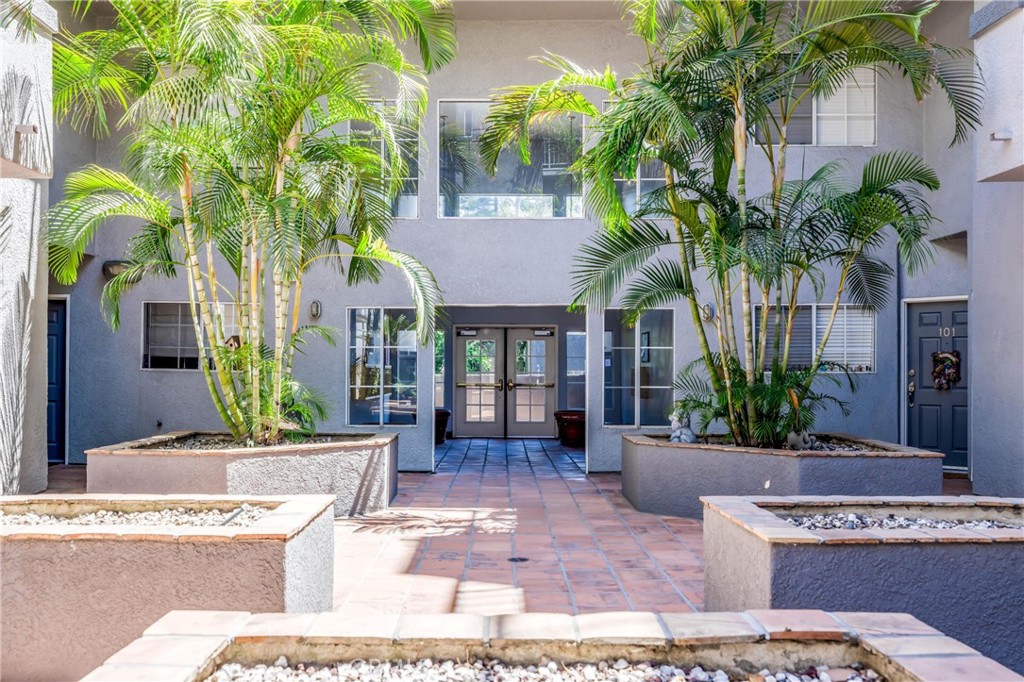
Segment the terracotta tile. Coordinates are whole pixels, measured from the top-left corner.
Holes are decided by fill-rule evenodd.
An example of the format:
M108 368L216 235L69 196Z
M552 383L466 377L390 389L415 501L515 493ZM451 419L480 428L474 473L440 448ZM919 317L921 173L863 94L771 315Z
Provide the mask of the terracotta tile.
M264 614L254 614L244 625L235 637L236 641L243 642L256 642L279 637L291 637L305 634L313 622L316 614L298 614L262 613Z
M396 639L401 640L433 639L433 640L482 642L488 635L488 619L481 615L464 613L427 614L407 614L402 616L398 625Z
M230 611L194 611L176 610L168 613L145 630L143 635L214 635L227 637L235 634L251 617L248 612Z
M398 613L368 612L366 616L356 620L342 613L329 613L317 614L306 631L305 639L311 642L318 642L341 638L351 638L356 642L380 644L393 641L399 619Z
M903 656L958 655L977 654L974 649L950 637L940 636L915 635L907 636L891 636L869 635L860 637L861 644L870 651L879 653L888 657Z
M229 638L217 636L151 636L137 639L113 655L106 661L106 665L116 665L186 666L201 667L227 645Z
M985 682L1018 682L1024 679L1023 677L993 660L977 655L967 655L963 656L921 656L897 657L893 660L917 679L942 681L949 680L985 680Z
M586 614L577 616L576 623L582 643L615 643L630 642L655 646L667 644L668 638L665 630L656 614L649 612L618 611Z
M662 613L661 617L669 632L674 645L707 644L719 644L756 641L763 638L764 634L740 613Z
M574 618L568 614L558 613L523 613L510 615L492 616L489 623L489 638L492 642L512 640L578 642L578 635Z
M847 628L825 612L813 610L751 610L746 612L757 621L766 632L768 639L781 640L824 640L841 641L849 638L851 634Z
M837 612L832 615L848 627L860 635L941 635L941 632L907 613Z

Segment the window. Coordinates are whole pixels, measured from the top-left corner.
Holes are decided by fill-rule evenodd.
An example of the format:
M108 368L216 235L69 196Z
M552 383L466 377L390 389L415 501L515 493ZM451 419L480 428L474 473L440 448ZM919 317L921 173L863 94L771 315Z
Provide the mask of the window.
M582 186L568 169L578 159L582 143L582 119L577 116L559 116L531 127L531 165L522 165L518 149L507 149L500 154L495 177L491 178L483 169L479 153L479 138L484 128L489 106L486 102L449 102L439 104L439 216L473 218L579 218L583 216Z
M838 308L834 324L822 357L822 362L842 365L852 372L874 372L875 316L873 311L865 307L843 304ZM798 305L791 337L788 367L792 369L803 369L810 366L827 327L831 311L831 304ZM774 344L774 308L769 306L767 315L769 351L765 362L770 362L771 349ZM761 306L755 308L755 337L760 339L761 319ZM783 325L789 308L783 307Z
M876 142L876 80L874 70L867 68L858 68L848 74L845 81L833 96L827 99L819 98L806 98L800 102L790 119L787 129L787 137L790 144L833 146L873 146ZM755 137L763 143L765 137L756 130Z
M396 132L396 141L401 152L404 169L399 190L392 200L392 215L397 218L416 218L419 214L419 169L418 165L419 145L418 120L413 117L400 117ZM351 121L350 132L354 143L376 150L386 162L389 158L388 148L378 129L369 123L360 121ZM391 114L395 112L393 101L385 101L378 106L387 108Z
M566 409L584 409L586 400L586 332L570 331L566 333L566 382L567 388Z
M434 364L434 402L435 408L442 408L445 404L445 360L446 342L445 331L439 330L435 332L434 354L435 352Z
M605 314L604 339L604 425L667 425L673 402L673 314L671 310L656 310L645 313L633 328L623 326L619 310L608 310Z
M349 328L350 332L349 385L349 424L357 425L415 424L417 403L417 343L415 329L415 312L411 309L369 308L350 309Z
M147 369L176 369L199 370L199 351L189 304L173 302L168 303L146 302L144 306L144 331L142 368ZM232 303L220 305L216 311L226 339L238 333L237 307Z
M637 171L637 179L631 180L619 179L615 181L618 188L620 197L625 211L630 214L634 213L646 195L659 188L665 187L664 163L659 159L649 159L638 164Z

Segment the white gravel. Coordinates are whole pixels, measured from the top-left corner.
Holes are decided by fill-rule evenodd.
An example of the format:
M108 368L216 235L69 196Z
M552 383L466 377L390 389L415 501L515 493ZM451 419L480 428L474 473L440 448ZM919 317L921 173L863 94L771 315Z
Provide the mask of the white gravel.
M632 664L622 659L591 664L562 665L542 658L536 665L514 666L495 661L477 661L467 662L423 660L397 663L356 661L323 666L291 664L282 656L272 665L245 666L233 663L225 664L205 682L530 682L882 682L882 678L871 669L829 668L824 666L796 671L770 671L766 669L747 675L731 676L720 670L705 670L699 667L686 668L644 663Z
M874 516L851 513L847 514L819 514L783 517L790 523L798 527L809 530L841 529L846 530L875 529L970 529L1017 528L1024 530L1024 526L1007 522L988 520L962 520L929 518L923 517L913 518L891 514L883 516Z
M45 514L0 512L0 526L75 525L123 525L148 526L249 526L269 512L268 508L243 504L239 507L225 510L207 510L182 507L153 511L126 512L113 510L103 510L84 514L61 516Z

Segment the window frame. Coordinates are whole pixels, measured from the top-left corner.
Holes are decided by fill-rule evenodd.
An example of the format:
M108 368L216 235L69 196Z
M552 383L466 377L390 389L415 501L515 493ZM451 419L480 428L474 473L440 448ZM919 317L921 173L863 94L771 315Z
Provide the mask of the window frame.
M640 331L634 334L634 363L633 368L634 380L633 384L634 400L634 420L632 424L604 424L604 417L606 405L606 387L603 379L604 361L604 339L607 329L605 329L604 314L602 314L602 362L601 405L602 428L615 429L663 429L669 425L669 417L665 414L666 424L640 424L640 404L642 387L640 383L641 344L642 340ZM677 372L676 343L676 321L675 309L670 307L651 308L648 312L665 311L670 312L671 318L672 346L646 346L650 350L670 350L672 361L670 376L674 378ZM647 385L648 389L668 389L672 391L671 397L674 404L675 398L674 385L665 386L657 385ZM609 307L603 312L614 311L621 312L622 308L613 308Z
M587 221L586 208L586 184L580 179L580 199L583 212L580 216L549 217L529 216L512 217L494 216L449 216L443 215L443 201L441 197L441 156L440 152L441 118L440 110L442 105L447 103L480 104L492 104L488 98L472 97L452 97L437 98L435 105L434 135L433 139L435 154L435 158L431 166L434 171L434 199L437 203L436 214L438 220L497 221ZM585 142L585 137L584 133L588 124L588 119L585 115L579 114L580 120L581 151ZM545 195L510 195L535 197ZM496 194L492 196L510 196Z
M417 128L415 137L416 145L416 158L417 172L416 176L408 175L402 177L403 181L415 179L417 189L416 214L412 216L403 216L391 215L391 220L418 220L422 218L422 194L421 189L423 178L421 161L424 152L421 130L426 122L421 118L417 118ZM375 103L386 107L397 102L394 98L383 97L374 99ZM345 125L345 131L349 141L352 142L352 120L346 120ZM400 192L395 198L402 196ZM379 142L383 146L383 139ZM381 147L381 154L385 150Z
M380 417L377 424L353 424L351 416L351 377L352 323L351 314L353 310L380 310L382 323L386 310L411 310L415 313L415 309L399 305L390 306L382 305L352 305L345 307L345 322L344 326L345 342L345 355L344 366L345 372L344 391L345 423L347 428L410 429L420 427L424 425L420 418L420 351L421 347L418 341L414 347L416 358L416 373L414 386L416 391L416 406L413 423L383 423L384 376L382 371L378 386L380 393L378 397L381 406ZM385 346L383 327L380 332L381 345L376 347L383 359L384 348L401 348L397 346ZM431 374L433 377L433 354L431 354ZM431 396L433 391L433 380L431 386Z
M870 312L872 320L871 340L871 361L869 370L860 370L846 369L850 374L859 375L868 375L877 374L878 340L877 310L853 303L839 303L839 309L846 309L852 308ZM797 308L809 308L811 327L811 360L820 344L817 320L819 310L830 311L832 303L815 303L797 303ZM757 330L757 319L763 305L757 302L752 309L752 327ZM844 358L848 353L846 335L846 325L844 321L843 332L843 350ZM835 370L826 368L819 373L842 374L843 370ZM836 328L833 327L830 343L835 339ZM765 372L769 373L770 369L766 367ZM823 358L822 362L831 362Z
M870 144L827 144L818 142L818 130L819 116L818 107L820 98L815 96L812 100L811 125L812 141L808 143L802 142L788 142L787 147L806 148L873 148L878 147L878 107L879 97L878 86L879 80L876 72L871 70L873 82L872 86L875 92L872 104L871 116L873 125L873 133L874 142ZM847 74L848 79L843 86L856 82L851 74ZM765 144L757 141L755 135L751 134L752 141L756 144ZM779 143L775 140L771 147L778 147ZM850 116L846 112L845 117Z
M191 323L190 301L170 300L154 300L146 299L141 302L140 366L140 371L149 372L201 372L202 368L198 363L196 368L170 367L149 367L145 366L147 355L147 343L149 320L149 305L176 305L185 307L188 311L188 316ZM199 323L203 327L204 341L208 351L207 362L212 363L213 359L211 354L213 349L206 335L206 327ZM222 308L229 306L238 306L234 300L229 302L217 304ZM223 317L223 312L218 313Z

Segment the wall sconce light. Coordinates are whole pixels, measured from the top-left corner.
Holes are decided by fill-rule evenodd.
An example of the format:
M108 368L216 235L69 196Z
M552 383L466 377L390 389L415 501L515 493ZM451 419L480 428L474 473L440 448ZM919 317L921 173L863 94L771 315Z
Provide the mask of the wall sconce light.
M129 265L128 261L118 260L111 260L103 262L102 271L104 278L108 281L121 274L126 271Z
M1009 128L1004 128L997 131L990 132L990 141L1009 141L1013 139L1014 135L1013 130Z
M702 319L706 322L712 322L715 318L715 310L714 305L710 303L705 303L701 308L701 315Z
M311 319L319 319L322 313L322 303L318 300L313 300L310 304L309 312Z

